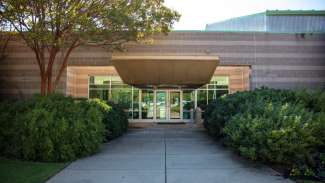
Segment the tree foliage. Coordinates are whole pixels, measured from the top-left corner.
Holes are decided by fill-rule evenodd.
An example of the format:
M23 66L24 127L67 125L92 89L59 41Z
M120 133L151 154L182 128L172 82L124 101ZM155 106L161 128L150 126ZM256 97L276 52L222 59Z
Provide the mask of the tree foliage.
M7 46L10 40L11 36L11 34L6 31L8 29L7 24L7 23L0 15L0 61L4 59L6 55Z
M61 76L68 64L69 57L72 51L80 45L92 43L104 45L112 49L118 48L124 43L130 41L137 41L147 36L157 32L168 33L174 22L178 20L180 15L176 12L163 5L164 0L2 0L0 3L0 16L10 23L35 54L37 62L39 67L41 80L41 94L52 93L58 84ZM54 63L60 63L57 73L53 72ZM60 58L57 58L58 53L62 53Z

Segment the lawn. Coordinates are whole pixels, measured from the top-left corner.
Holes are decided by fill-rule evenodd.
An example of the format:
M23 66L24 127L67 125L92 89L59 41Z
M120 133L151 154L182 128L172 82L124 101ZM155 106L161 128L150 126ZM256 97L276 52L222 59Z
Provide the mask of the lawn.
M46 163L34 162L30 162L15 160L10 160L2 158L0 158L0 182L3 183L42 183L44 182L49 178L54 175L65 167L68 163Z

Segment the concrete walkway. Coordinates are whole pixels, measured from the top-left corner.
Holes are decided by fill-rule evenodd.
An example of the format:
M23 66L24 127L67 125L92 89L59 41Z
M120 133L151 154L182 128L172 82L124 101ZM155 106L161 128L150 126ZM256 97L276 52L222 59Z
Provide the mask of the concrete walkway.
M185 127L169 127L160 126L151 128L130 130L125 136L106 144L101 152L93 156L78 160L70 165L58 174L48 181L48 183L167 183L262 183L272 183L276 182L280 183L291 182L291 181L283 178L269 168L263 166L250 163L238 157L228 150L222 147L205 134L204 130L189 126Z

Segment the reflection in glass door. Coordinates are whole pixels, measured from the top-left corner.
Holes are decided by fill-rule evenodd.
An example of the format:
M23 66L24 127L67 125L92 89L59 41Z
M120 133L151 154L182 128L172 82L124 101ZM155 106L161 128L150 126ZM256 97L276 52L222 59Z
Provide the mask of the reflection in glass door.
M170 119L181 119L181 105L180 101L181 97L180 91L170 91L169 104L169 111Z
M165 91L156 91L156 118L157 120L161 120L166 119L167 115L166 114L167 108L166 110L167 106L167 92Z
M183 119L186 120L191 120L193 119L194 105L194 101L195 95L193 91L191 90L183 90L182 97Z
M154 103L154 92L151 90L142 90L142 94L141 109L142 119L153 119Z

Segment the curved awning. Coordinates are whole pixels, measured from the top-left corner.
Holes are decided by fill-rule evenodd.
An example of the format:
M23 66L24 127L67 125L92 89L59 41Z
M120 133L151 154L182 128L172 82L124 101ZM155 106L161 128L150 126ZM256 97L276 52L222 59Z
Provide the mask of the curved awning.
M197 88L209 82L219 62L219 58L216 56L138 56L112 55L112 62L123 81L128 84L141 88Z

